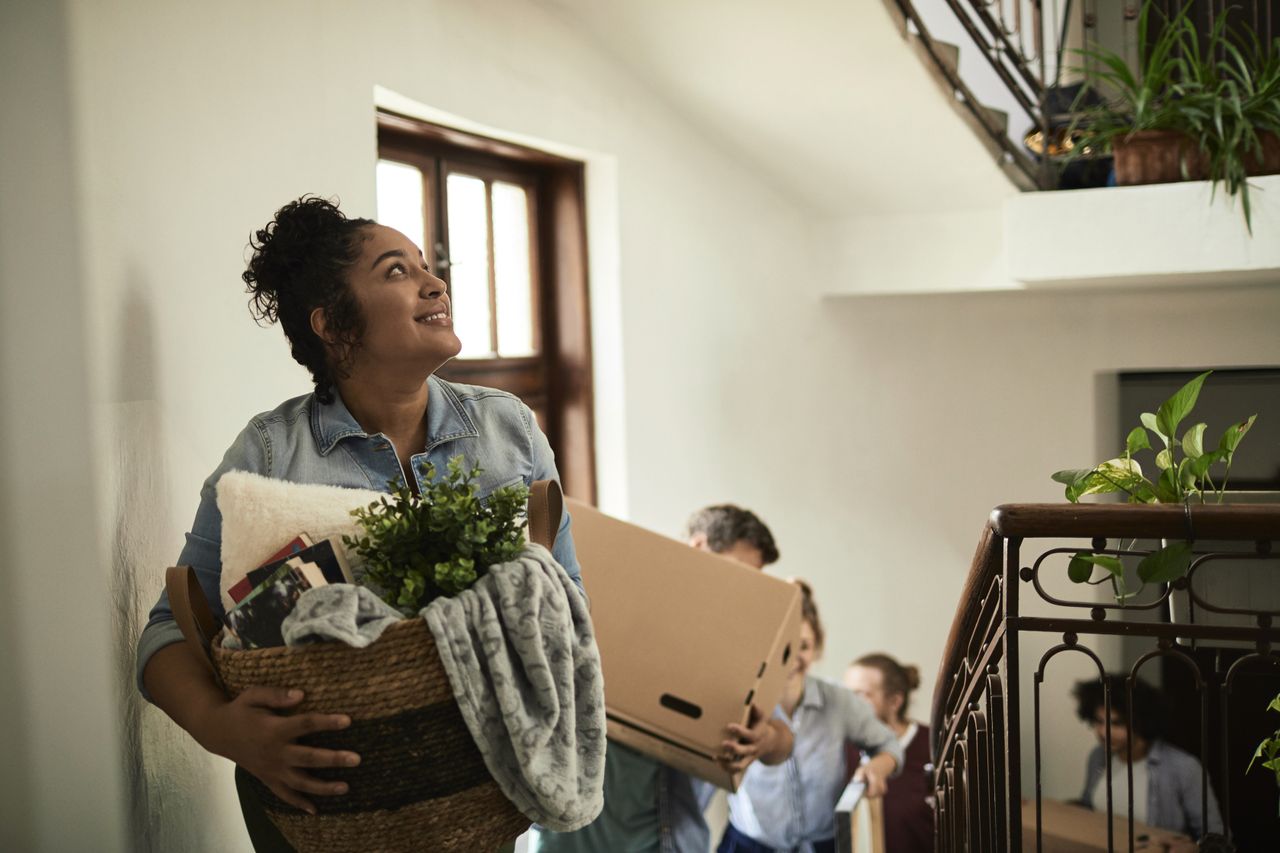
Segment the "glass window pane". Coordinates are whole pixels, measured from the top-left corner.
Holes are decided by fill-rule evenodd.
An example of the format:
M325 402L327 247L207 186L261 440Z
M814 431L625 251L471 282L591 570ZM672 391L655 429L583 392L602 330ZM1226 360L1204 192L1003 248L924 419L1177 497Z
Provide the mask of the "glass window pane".
M378 222L400 231L421 248L426 246L425 222L422 173L417 167L394 161L379 159L376 170L377 217Z
M447 197L451 286L454 327L462 342L461 358L493 356L490 334L490 310L488 224L485 185L481 179L451 172L446 183Z
M496 181L492 188L494 259L498 329L498 352L504 356L525 356L535 354L533 302L529 237L528 201L525 189L518 185Z

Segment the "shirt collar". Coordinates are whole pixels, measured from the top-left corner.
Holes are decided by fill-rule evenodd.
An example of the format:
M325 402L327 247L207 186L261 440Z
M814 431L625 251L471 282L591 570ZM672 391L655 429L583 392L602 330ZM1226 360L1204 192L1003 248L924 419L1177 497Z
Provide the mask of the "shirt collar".
M814 677L806 675L804 691L799 708L820 708L826 705L821 683Z
M449 441L479 435L477 427L465 410L456 392L450 384L433 375L428 378L429 393L427 413L427 439L423 453ZM312 408L312 427L314 436L321 455L327 456L341 440L352 437L368 438L367 434L350 413L335 387L332 403L321 403L317 400Z

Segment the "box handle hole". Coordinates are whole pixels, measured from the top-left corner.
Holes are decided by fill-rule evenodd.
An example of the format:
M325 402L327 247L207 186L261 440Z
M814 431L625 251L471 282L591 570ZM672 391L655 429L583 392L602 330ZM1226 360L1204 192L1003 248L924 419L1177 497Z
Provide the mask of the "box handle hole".
M695 704L668 693L660 696L660 704L664 707L689 717L696 720L701 717L703 712L701 707Z

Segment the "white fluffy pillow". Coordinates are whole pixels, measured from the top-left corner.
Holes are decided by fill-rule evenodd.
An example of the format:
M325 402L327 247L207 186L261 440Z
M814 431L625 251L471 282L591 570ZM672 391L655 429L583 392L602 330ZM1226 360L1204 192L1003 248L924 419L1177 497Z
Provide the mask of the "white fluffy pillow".
M221 594L224 607L229 608L234 604L228 594L229 588L251 571L264 563L299 533L305 533L315 542L331 537L356 534L359 529L350 510L365 506L383 496L381 492L324 485L298 484L241 471L230 471L219 479L216 487L218 507L222 515L222 549Z

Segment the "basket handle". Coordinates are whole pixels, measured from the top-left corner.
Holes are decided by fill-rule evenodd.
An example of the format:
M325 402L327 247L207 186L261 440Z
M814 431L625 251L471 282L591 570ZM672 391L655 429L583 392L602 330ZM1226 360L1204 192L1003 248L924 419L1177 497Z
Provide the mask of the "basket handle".
M171 611L186 641L195 652L198 659L216 676L216 671L213 665L210 648L212 640L218 629L218 623L213 615L193 568L189 566L177 566L166 569L166 585Z
M563 510L562 492L558 482L551 480L540 480L532 483L528 502L528 526L529 536L532 541L552 551L557 537Z

